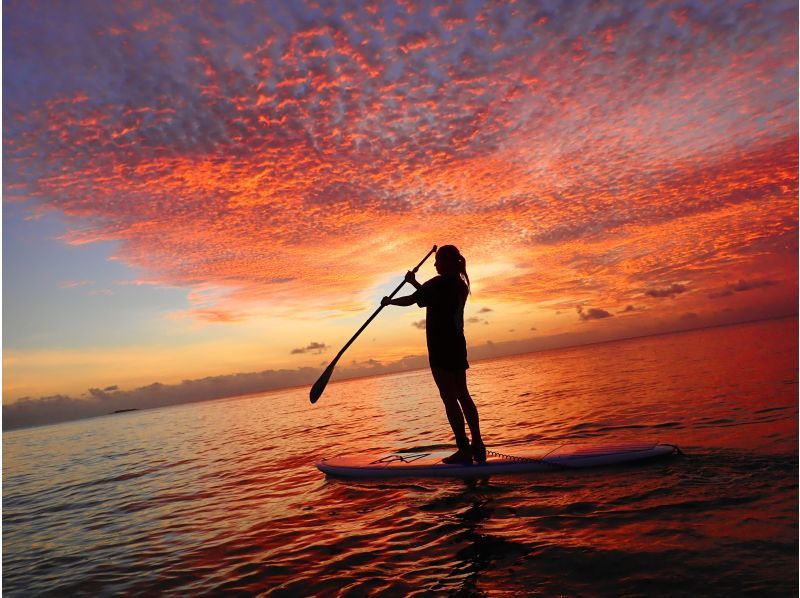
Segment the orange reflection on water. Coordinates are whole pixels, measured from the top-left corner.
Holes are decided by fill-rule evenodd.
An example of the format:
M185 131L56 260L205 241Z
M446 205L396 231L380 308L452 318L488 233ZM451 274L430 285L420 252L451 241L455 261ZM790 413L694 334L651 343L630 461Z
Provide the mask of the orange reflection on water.
M606 595L621 584L634 589L646 569L651 582L667 588L676 581L700 591L690 573L700 567L720 585L730 579L762 589L789 588L796 576L797 319L788 319L579 347L473 363L468 375L489 447L510 454L569 443L595 444L646 439L679 444L687 456L638 465L465 480L431 479L343 481L325 477L312 466L317 459L339 453L444 447L453 443L444 413L428 370L330 384L316 406L308 402L308 388L124 414L4 434L4 584L38 588L30 563L46 563L52 574L40 582L57 591L103 590L111 580L125 592L140 593L179 589L186 592L280 589L288 593L324 593L368 583L394 594L422 587L448 592L469 586L489 592L543 588L580 593L599 583ZM63 565L75 551L91 556Z

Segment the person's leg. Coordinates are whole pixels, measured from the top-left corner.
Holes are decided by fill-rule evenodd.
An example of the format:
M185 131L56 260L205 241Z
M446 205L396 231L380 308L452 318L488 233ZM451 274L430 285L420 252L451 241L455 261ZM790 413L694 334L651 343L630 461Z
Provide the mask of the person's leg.
M468 390L466 378L466 370L459 370L453 372L454 381L456 388L459 403L472 437L472 453L474 458L478 461L486 461L486 450L481 436L478 411L476 406Z
M481 441L481 437L479 421L479 417L476 405L472 399L467 386L466 375L466 370L460 370L452 372L456 391L456 395L467 424L469 428L474 441Z
M452 456L447 458L445 462L454 462L471 459L470 445L465 430L465 421L458 401L457 386L453 372L432 366L431 370L446 410L447 417L459 448L458 452Z

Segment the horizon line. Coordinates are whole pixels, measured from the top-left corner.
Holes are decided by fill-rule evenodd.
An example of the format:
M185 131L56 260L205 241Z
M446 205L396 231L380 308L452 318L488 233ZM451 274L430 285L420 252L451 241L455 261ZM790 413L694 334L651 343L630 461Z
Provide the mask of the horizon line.
M746 320L728 323L708 325L662 332L651 333L596 341L538 349L475 359L473 363L480 363L513 357L583 347L588 347L632 340L678 334L683 334L691 332L781 320L793 318L797 319L800 313L796 312L779 316ZM310 388L314 383L287 386L246 393L184 401L180 403L149 407L135 408L136 411L145 411L183 406L188 404L268 395L303 388ZM350 376L331 381L330 385L358 380L381 377L424 370L429 368L425 367L414 368L371 374ZM109 416L115 414L111 412L54 422L27 425L1 430L5 433L40 427L57 425ZM7 405L3 404L3 411L8 407L13 407L18 401ZM239 372L222 376L243 374ZM161 384L156 381L152 384Z

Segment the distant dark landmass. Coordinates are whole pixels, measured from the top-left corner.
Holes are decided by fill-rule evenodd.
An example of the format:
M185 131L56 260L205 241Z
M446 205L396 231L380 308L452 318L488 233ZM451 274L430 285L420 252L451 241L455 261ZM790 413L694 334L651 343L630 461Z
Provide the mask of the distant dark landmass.
M113 411L112 414L124 413L126 412L137 411L140 409L134 408L127 408L125 409L121 409Z

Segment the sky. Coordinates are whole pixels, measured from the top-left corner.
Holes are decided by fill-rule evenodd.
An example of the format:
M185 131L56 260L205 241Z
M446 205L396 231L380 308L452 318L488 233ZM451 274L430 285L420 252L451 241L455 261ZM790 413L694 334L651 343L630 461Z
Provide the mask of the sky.
M311 383L378 304L433 245L456 244L465 256L473 290L464 315L471 358L796 314L798 256L798 16L796 3L783 0L459 2L191 2L130 2L5 0L3 9L3 416L61 408L73 414L97 404L147 407L166 388L179 400ZM339 376L426 366L422 309L391 307L382 313L340 361ZM430 262L418 273L421 280L436 275Z

